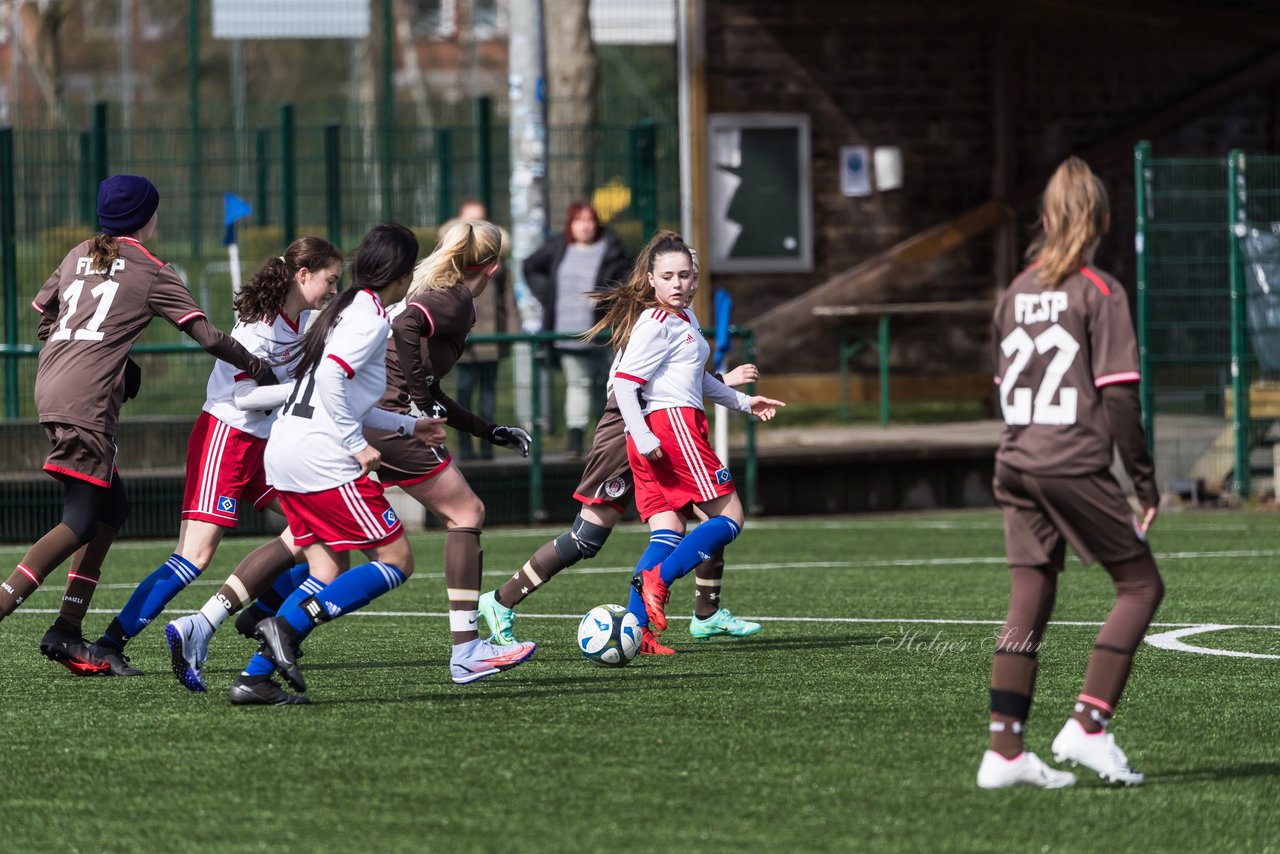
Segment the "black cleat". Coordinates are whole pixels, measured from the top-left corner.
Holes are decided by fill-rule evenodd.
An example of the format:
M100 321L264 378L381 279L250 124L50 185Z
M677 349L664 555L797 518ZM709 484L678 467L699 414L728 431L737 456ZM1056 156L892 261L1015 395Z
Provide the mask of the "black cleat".
M240 612L234 623L235 630L247 639L256 640L255 629L259 621L271 615L263 612L255 603Z
M46 657L65 666L73 674L83 676L106 674L110 668L110 664L92 653L89 646L78 632L73 633L54 624L43 636L39 645L40 652Z
M276 666L282 676L290 686L300 692L306 692L306 682L296 660L299 656L298 643L292 627L280 617L270 617L258 623L255 630L255 636L261 643L259 652Z
M289 693L269 678L260 680L256 677L239 676L233 683L230 689L229 699L232 705L277 705L310 704L310 699L302 695Z
M129 660L121 651L99 643L95 643L89 647L90 654L108 664L108 675L130 677L144 675L143 671L130 665Z

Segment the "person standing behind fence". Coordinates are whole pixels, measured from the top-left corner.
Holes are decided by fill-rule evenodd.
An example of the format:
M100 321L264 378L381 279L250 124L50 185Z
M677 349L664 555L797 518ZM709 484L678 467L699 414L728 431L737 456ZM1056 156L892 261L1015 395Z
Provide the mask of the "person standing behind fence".
M1068 543L1084 563L1102 562L1118 594L1095 642L1074 711L1052 743L1053 758L1089 768L1108 781L1134 786L1143 782L1106 728L1128 679L1133 658L1163 596L1163 584L1145 535L1156 518L1159 499L1141 420L1138 352L1126 294L1115 278L1091 266L1097 243L1110 225L1106 188L1084 162L1073 156L1059 165L1042 196L1043 232L1028 252L1034 263L1013 281L994 313L996 379L1005 425L996 456L994 495L1003 512L1011 588L1006 622L998 635L991 673L989 744L977 774L978 786L988 789L1022 786L1059 788L1075 784L1075 775L1051 768L1022 746L1038 667L1037 654L1052 611ZM1142 516L1137 519L1111 471L1114 447L1133 481Z
M138 394L142 372L128 357L129 351L153 318L160 315L199 343L205 350L266 385L277 382L268 363L210 324L175 270L143 246L156 230L160 197L154 183L141 176L115 175L100 183L97 210L102 232L72 249L40 289L32 305L41 315L38 336L43 343L35 384L35 401L39 418L53 447L42 468L64 484L63 519L28 550L10 577L0 585L0 620L9 615L42 584L51 572L78 551L63 598L64 609L40 642L41 653L78 674L104 673L112 667L87 646L80 631L108 549L129 514L129 503L116 466L116 435L122 403Z
M605 290L626 277L631 266L631 260L617 235L610 229L600 224L597 210L585 200L569 205L563 234L553 236L523 262L523 272L530 290L543 306L543 331L576 335L592 327L601 317L589 293ZM565 420L568 433L568 453L575 458L582 455L586 427L598 414L597 408L605 396L604 389L609 360L608 351L588 341L569 339L554 342L553 347L565 376Z
M473 411L491 423L496 418L496 394L500 360L509 353L510 345L493 343L469 343L456 364L456 401L462 408ZM510 285L508 268L500 256L498 266L485 289L475 300L475 322L470 331L474 334L507 333L512 326L519 326L513 290ZM487 221L485 204L476 199L467 199L461 205L457 216L440 227L438 236L443 237L454 224L464 221ZM480 442L477 455L471 434L461 430L458 434L459 455L464 461L478 456L482 459L492 459L494 445L485 441ZM499 229L502 236L504 254L512 242L505 230ZM476 403L472 408L473 395Z

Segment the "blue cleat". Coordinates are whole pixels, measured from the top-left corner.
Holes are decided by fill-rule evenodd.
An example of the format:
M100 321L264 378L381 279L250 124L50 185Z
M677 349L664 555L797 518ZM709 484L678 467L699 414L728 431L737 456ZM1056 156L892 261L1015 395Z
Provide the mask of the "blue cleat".
M170 649L172 671L179 682L191 692L207 692L207 686L203 678L203 668L207 660L209 641L215 631L204 616L199 613L178 618L167 624L164 633Z

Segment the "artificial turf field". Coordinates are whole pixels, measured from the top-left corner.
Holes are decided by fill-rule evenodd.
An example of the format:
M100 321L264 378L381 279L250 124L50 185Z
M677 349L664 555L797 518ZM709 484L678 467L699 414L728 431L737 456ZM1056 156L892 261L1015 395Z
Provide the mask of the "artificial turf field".
M679 655L641 659L618 671L591 666L573 647L578 616L597 603L624 601L628 573L646 535L637 524L621 527L596 560L565 572L521 606L517 635L540 643L532 662L470 686L451 684L439 533L415 535L416 576L363 612L319 628L306 644L310 707L232 708L225 691L254 648L227 625L213 642L207 695L189 694L170 675L162 625L153 625L128 648L145 678L76 678L35 651L57 603L63 571L0 626L0 850L7 851L803 851L1277 851L1280 845L1280 518L1274 513L1168 513L1151 535L1168 588L1152 634L1205 625L1233 626L1143 645L1113 730L1148 785L1115 790L1085 772L1073 790L980 792L973 781L984 746L989 655L1008 592L998 514L971 513L751 520L728 556L724 604L766 625L754 638L694 643L678 615L664 637ZM1049 744L1071 707L1096 629L1111 601L1106 573L1070 561L1045 643L1027 746L1051 762ZM112 551L85 630L95 637L141 578L168 555L172 543L125 541ZM486 531L487 588L502 579L559 528ZM226 540L212 569L171 604L177 612L197 609L255 540ZM675 586L669 614L691 612L692 578ZM0 547L6 566L18 561L22 548ZM1178 648L1178 644L1257 656L1211 654Z

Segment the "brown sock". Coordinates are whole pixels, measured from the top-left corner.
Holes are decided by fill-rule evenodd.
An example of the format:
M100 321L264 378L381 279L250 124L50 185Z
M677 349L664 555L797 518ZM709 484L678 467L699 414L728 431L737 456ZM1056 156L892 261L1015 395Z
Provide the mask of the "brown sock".
M716 552L712 557L695 567L695 616L702 621L710 617L720 608L721 588L725 565L723 557L723 549Z
M447 530L445 542L445 577L449 606L449 618L453 644L465 643L478 637L477 623L478 617L477 606L482 578L483 551L480 545L481 529L457 527Z
M63 597L58 619L64 626L79 629L90 605L100 577L103 562L117 534L116 530L100 523L95 538L75 553Z
M1117 599L1099 632L1087 669L1083 687L1072 714L1087 732L1100 732L1113 715L1130 673L1134 653L1151 622L1163 596L1163 584L1153 557L1149 552L1132 559L1107 566L1117 592Z
M258 547L245 557L215 595L218 602L227 612L228 616L235 614L253 600L268 594L277 578L295 565L295 557L292 550L277 538Z
M496 591L496 597L499 603L509 608L513 608L544 583L566 566L555 548L555 541L551 541L539 547L519 571L518 571Z
M40 586L48 575L81 548L84 544L66 524L59 523L30 548L11 576L0 585L0 620L8 616L29 596Z
M991 682L990 749L1007 758L1014 758L1023 751L1023 732L1031 703L1037 671L1037 659L1032 655L1008 652L998 649L993 659Z

